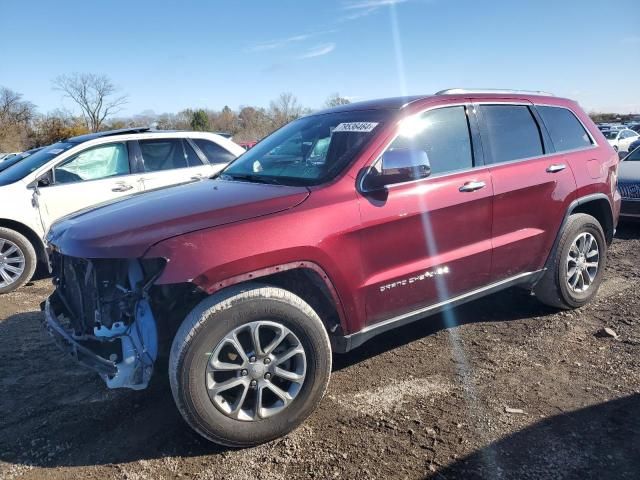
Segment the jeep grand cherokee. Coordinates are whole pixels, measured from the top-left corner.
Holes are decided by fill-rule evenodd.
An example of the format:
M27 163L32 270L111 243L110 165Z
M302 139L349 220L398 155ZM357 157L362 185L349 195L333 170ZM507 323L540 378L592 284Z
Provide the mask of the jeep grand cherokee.
M232 446L248 446L279 437L299 425L319 404L329 380L333 352L345 352L382 333L434 313L515 285L532 290L541 302L559 308L578 308L592 299L601 283L608 244L612 241L621 203L616 184L618 156L586 114L572 101L540 93L449 90L434 95L386 99L337 107L293 121L252 148L212 179L134 197L76 215L54 225L48 237L56 289L45 305L47 328L63 347L98 372L109 387L146 388L159 357L168 356L168 373L176 405L190 426L209 440Z

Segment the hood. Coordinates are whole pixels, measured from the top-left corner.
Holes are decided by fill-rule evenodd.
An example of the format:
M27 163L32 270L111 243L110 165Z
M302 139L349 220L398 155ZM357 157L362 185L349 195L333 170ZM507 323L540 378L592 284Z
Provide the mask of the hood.
M275 213L289 209L303 202L310 195L307 188L250 183L215 179L143 193L77 213L61 220L52 226L47 238L49 245L54 249L66 255L84 258L139 258L153 245L163 240L182 234Z
M640 161L634 160L620 162L618 172L618 183L640 183Z

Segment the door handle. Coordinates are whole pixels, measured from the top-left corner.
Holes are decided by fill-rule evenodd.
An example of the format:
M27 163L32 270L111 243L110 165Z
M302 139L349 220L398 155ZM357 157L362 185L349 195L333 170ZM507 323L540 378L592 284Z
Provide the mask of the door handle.
M117 186L113 188L112 189L113 192L125 192L130 190L133 189L133 186L128 184L120 183L122 184L117 184Z
M566 164L554 164L547 167L546 172L551 173L557 173L565 169L566 168Z
M484 188L487 184L483 181L469 181L462 185L459 189L460 192L473 192L480 189Z

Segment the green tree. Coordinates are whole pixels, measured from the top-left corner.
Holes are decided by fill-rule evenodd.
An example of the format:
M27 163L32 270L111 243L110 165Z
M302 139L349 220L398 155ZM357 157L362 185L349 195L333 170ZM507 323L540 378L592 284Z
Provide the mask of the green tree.
M204 110L200 109L193 112L190 123L191 128L196 131L210 131L210 124L209 119L207 114Z

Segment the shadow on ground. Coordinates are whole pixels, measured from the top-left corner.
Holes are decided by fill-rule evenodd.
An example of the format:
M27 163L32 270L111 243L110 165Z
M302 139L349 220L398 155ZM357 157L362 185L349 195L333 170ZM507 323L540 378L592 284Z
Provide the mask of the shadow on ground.
M637 394L549 418L486 446L429 477L437 479L510 479L544 478L567 479L636 479L640 477L640 395Z

